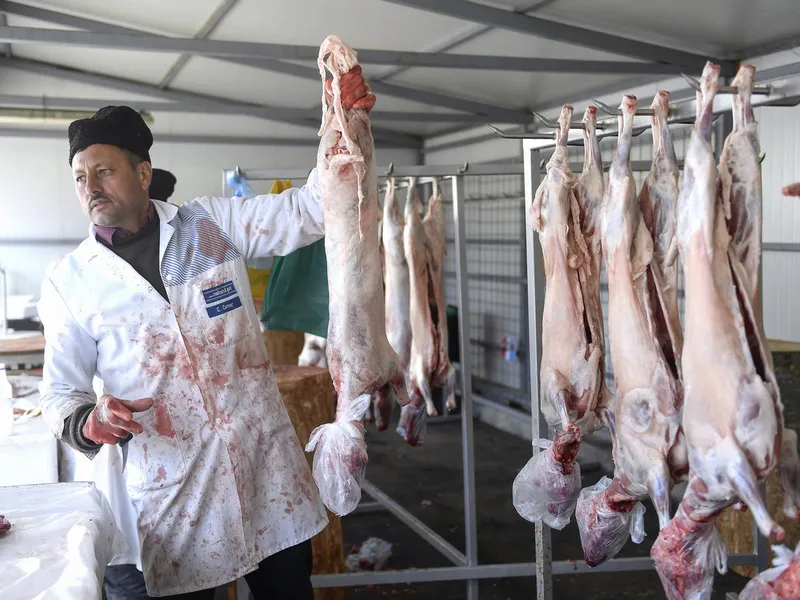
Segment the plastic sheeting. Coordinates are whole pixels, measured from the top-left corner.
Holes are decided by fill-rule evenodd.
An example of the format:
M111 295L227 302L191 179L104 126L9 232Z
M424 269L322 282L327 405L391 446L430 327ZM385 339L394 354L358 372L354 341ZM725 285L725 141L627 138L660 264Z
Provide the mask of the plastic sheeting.
M4 600L98 600L102 598L102 586L106 565L126 550L126 543L116 525L108 503L102 493L89 483L62 483L56 484L0 488L0 510L11 523L11 530L0 535L0 597Z
M790 600L794 598L800 598L800 543L798 543L794 553L788 548L784 546L773 547L773 552L775 556L773 563L774 567L761 573L757 577L750 581L740 595L738 600Z

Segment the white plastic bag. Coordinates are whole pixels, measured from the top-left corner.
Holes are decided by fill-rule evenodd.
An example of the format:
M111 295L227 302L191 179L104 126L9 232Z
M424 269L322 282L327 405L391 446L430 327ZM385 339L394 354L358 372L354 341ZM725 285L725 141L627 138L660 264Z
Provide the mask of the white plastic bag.
M425 435L427 428L427 412L425 402L421 401L417 404L412 402L402 407L397 429L397 433L406 440L409 445L414 446L423 444Z
M391 555L392 544L374 536L366 540L357 551L350 554L345 561L345 567L348 572L373 571L378 571L383 569Z
M544 449L531 458L515 479L513 486L513 504L519 515L531 522L542 521L552 528L561 530L568 524L575 507L581 484L580 468L576 460L570 474L564 474L560 464L555 458L551 440L539 440L539 446Z
M576 516L586 563L590 566L594 567L617 555L630 537L637 545L645 539L644 517L645 507L638 501L629 512L616 512L609 507L604 493L611 484L613 480L604 476L593 486L581 490L577 502Z
M765 571L749 582L739 596L739 600L784 600L800 598L800 544L799 542L793 554L789 548L781 545L773 547L775 558L773 562L774 567Z
M690 531L685 530L687 518L682 515L682 507L679 512L667 526L660 532L659 537L651 550L651 556L668 598L675 599L707 600L711 597L715 568L721 575L727 571L727 550L719 535L714 522L706 523Z
M307 453L316 449L313 461L313 475L324 503L335 514L343 516L353 511L360 502L362 485L368 460L364 436L365 432L362 420L365 413L370 404L370 395L365 394L354 399L332 423L321 425L313 431L305 449Z

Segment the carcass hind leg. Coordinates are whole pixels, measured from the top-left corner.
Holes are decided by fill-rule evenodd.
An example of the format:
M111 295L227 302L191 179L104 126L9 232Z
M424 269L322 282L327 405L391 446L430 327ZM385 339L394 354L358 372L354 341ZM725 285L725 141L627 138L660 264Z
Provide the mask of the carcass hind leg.
M372 394L372 407L375 424L378 431L385 431L388 427L391 413L395 398L395 390L392 384L390 382Z
M784 530L771 517L766 507L763 499L758 489L756 478L744 455L738 447L734 446L735 450L732 454L734 458L727 466L726 473L728 477L730 486L739 497L749 508L761 533L772 541L781 541L784 536Z
M567 406L567 392L564 390L560 390L555 396L554 401L554 405L561 420L562 431L567 431L571 422L569 416Z
M797 435L795 431L784 428L782 445L778 463L780 484L783 491L783 511L786 516L795 520L800 518L800 491L798 487L798 466Z
M448 369L443 378L443 388L446 400L446 407L448 411L453 411L456 409L455 390L455 379L456 373L452 365L448 363Z
M662 529L666 526L670 519L670 478L667 467L666 462L662 461L648 473L648 488L650 496L659 519L659 528Z
M427 407L427 412L429 416L437 416L438 413L433 402L432 393L430 382L426 377L421 377L416 383Z

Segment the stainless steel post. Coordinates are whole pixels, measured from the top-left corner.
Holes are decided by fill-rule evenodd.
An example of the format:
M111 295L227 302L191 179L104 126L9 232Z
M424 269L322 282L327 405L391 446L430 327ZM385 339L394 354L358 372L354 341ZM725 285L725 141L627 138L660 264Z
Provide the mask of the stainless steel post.
M468 566L477 565L477 522L474 465L473 415L470 360L470 316L468 298L467 258L466 239L466 208L464 196L463 176L451 176L454 223L457 295L458 299L458 313L461 378L462 454L463 468L466 557ZM467 582L467 600L478 600L478 580L472 579Z
M526 251L529 322L528 340L530 372L531 416L534 454L539 452L538 441L548 436L548 424L541 413L539 375L541 355L541 330L544 302L545 279L544 275L542 250L538 237L531 228L526 226ZM552 574L552 554L550 528L540 521L535 525L536 549L537 600L553 600ZM540 152L530 146L530 140L525 140L523 145L525 196L525 220L541 180L539 164Z

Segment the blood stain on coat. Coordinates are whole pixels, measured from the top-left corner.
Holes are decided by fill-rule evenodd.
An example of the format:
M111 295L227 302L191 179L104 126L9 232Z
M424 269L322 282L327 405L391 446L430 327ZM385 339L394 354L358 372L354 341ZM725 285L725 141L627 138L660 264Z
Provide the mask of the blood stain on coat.
M179 569L180 565L179 561L175 560L174 559L171 563L172 568L177 571Z
M175 437L175 433L169 413L165 405L158 405L155 410L155 428L157 433L162 436L173 438Z
M209 334L209 341L216 344L223 344L225 340L225 335L224 324L220 322L221 323L217 323Z
M157 477L153 479L153 483L158 483L166 479L167 474L164 467L163 466L159 466L158 471L158 475Z
M146 443L145 442L142 446L144 455L144 462L147 463L148 461L148 447Z
M269 229L258 228L258 233L265 236L269 236L271 232L270 231Z
M230 374L220 374L212 377L212 382L217 386L221 387L225 386L228 382L230 378Z
M162 542L162 536L160 535L156 535L154 538L154 542L156 545L160 545Z

